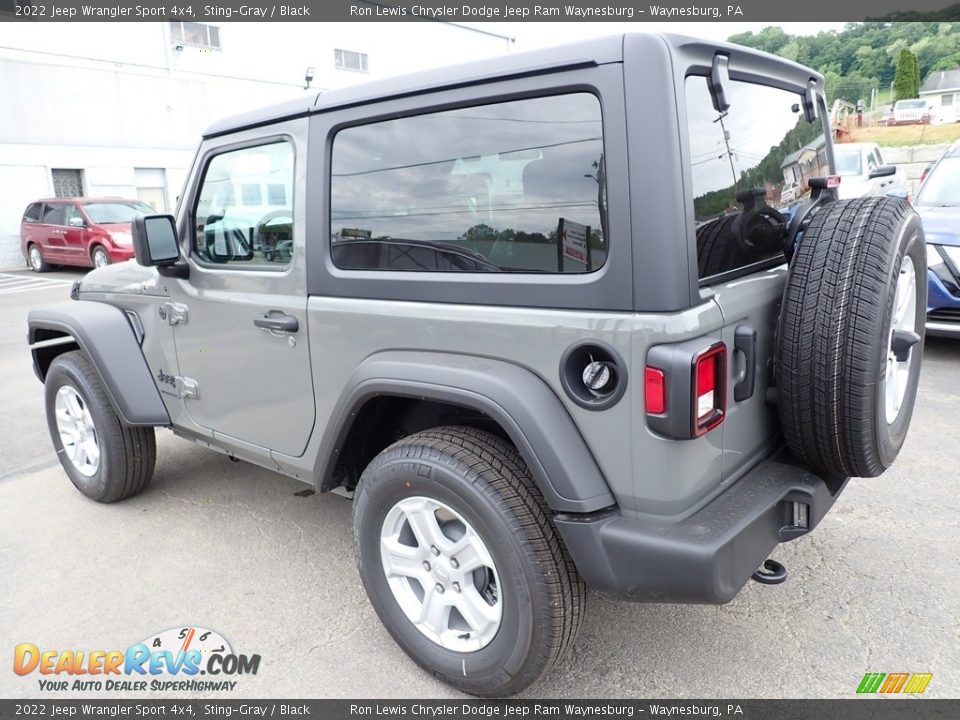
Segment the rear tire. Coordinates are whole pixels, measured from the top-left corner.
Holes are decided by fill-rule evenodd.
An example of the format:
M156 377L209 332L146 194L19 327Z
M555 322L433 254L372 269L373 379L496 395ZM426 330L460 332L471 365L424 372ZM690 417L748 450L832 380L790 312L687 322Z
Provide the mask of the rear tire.
M39 247L36 244L32 243L28 246L28 265L33 272L40 273L46 272L50 269L50 265L45 260Z
M133 495L144 489L152 478L156 455L154 428L124 426L114 411L98 374L88 357L80 350L59 355L51 364L45 380L46 416L52 441L62 466L77 489L92 500L103 503L111 503Z
M814 469L832 476L876 477L895 461L905 439L913 410L921 366L927 291L926 255L921 221L906 201L890 198L864 198L831 203L817 212L799 242L786 285L778 329L776 363L780 418L790 449Z
M554 529L539 492L516 449L491 434L467 427L445 427L418 433L395 443L377 456L363 472L354 500L354 534L359 572L372 605L394 639L411 658L437 678L461 690L479 696L507 696L521 691L552 666L573 642L580 625L585 598L584 586ZM459 613L467 587L476 588L476 579L456 575L458 547L464 537L478 538L489 553L484 565L485 578L496 578L496 588L485 590L490 607L479 610L498 617L496 628L474 636L469 612ZM439 625L444 630L460 625L459 636L433 633L429 622L428 598L452 607ZM419 507L429 510L426 523L412 513L406 525L397 521L398 508ZM389 571L397 546L410 570ZM432 527L434 540L423 541L425 530L413 528Z

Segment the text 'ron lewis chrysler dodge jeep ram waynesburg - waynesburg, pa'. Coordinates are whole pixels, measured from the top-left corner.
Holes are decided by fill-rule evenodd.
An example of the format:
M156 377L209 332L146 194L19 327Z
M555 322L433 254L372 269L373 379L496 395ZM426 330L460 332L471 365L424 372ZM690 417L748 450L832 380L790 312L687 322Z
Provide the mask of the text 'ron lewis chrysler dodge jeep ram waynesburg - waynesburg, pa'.
M837 201L835 176L809 179L810 196L790 211L778 211L781 159L823 135L828 165L835 167L820 75L800 65L752 50L678 37L637 33L337 90L216 123L205 134L175 216L138 216L131 227L137 260L92 271L74 287L71 300L31 312L29 338L55 449L71 482L93 501L114 502L144 489L154 469L156 427L329 491L353 494L356 559L369 600L396 642L429 673L466 692L484 696L516 694L549 668L574 641L584 611L585 587L613 598L644 602L726 603L750 580L781 582L787 571L768 557L777 544L806 535L821 521L851 477L876 477L895 461L908 429L917 390L926 304L926 257L921 223L906 201L884 197ZM262 205L239 202L253 185Z

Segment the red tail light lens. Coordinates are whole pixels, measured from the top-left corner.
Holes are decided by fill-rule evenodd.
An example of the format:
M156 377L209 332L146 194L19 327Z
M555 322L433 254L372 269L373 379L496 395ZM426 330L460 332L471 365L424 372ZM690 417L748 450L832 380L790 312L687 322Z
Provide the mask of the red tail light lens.
M666 406L665 373L661 370L657 368L648 366L645 370L645 409L648 414L660 415L666 412Z
M723 420L725 415L726 377L726 346L722 343L717 343L698 355L694 362L693 381L693 432L696 437L702 435L718 426Z

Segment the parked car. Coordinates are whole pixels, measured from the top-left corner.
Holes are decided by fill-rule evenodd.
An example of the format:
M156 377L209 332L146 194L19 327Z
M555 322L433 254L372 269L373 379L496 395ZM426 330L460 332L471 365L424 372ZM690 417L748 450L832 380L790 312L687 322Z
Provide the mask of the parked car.
M875 143L846 143L834 145L836 173L842 178L838 189L839 197L843 199L888 195L907 196L909 189L905 171L897 166L885 164L880 147Z
M837 200L834 177L808 178L811 194L786 216L767 204L795 135L823 136L828 164L832 154L822 75L795 63L750 49L669 35L627 34L330 91L218 122L205 132L177 216L139 215L132 225L137 264L99 268L75 283L69 301L32 310L28 320L30 350L43 393L53 449L74 487L96 502L116 502L147 488L156 458L155 427L353 500L353 537L359 574L370 603L399 646L432 676L468 693L496 697L518 692L551 668L573 643L584 614L585 590L634 602L722 604L731 600L751 578L768 586L785 581L788 571L769 554L814 530L853 477L877 477L894 463L909 429L922 361L926 260L921 221L906 201L885 197ZM276 203L251 222L237 186L269 186ZM283 261L267 259L257 238L284 209ZM817 574L804 567L801 594L817 594ZM644 627L624 627L625 643L644 643ZM736 147L737 175L720 146ZM770 642L792 626L788 610Z
M957 141L933 166L919 190L914 205L923 222L927 246L928 292L926 328L928 334L955 337L960 337L960 141Z
M893 125L929 124L931 120L931 109L927 100L919 98L899 100L894 104L892 122Z
M131 243L130 225L133 217L139 213L152 213L153 209L141 201L116 198L60 198L41 200L30 204L24 213L21 224L21 251L29 267L36 272L43 272L53 265L63 265L87 267L102 267L113 263L131 259L135 254Z

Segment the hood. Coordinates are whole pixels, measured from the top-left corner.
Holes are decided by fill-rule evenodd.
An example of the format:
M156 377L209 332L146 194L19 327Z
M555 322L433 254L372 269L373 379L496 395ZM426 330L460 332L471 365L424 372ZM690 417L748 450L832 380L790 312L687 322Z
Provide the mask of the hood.
M126 222L107 222L96 224L96 227L110 234L116 244L128 245L132 244L132 223Z
M960 246L960 206L941 207L927 206L914 206L923 221L926 242L936 244Z
M141 266L133 260L130 260L90 271L80 282L80 293L101 293L150 294L150 289L156 285L158 275L154 269Z

